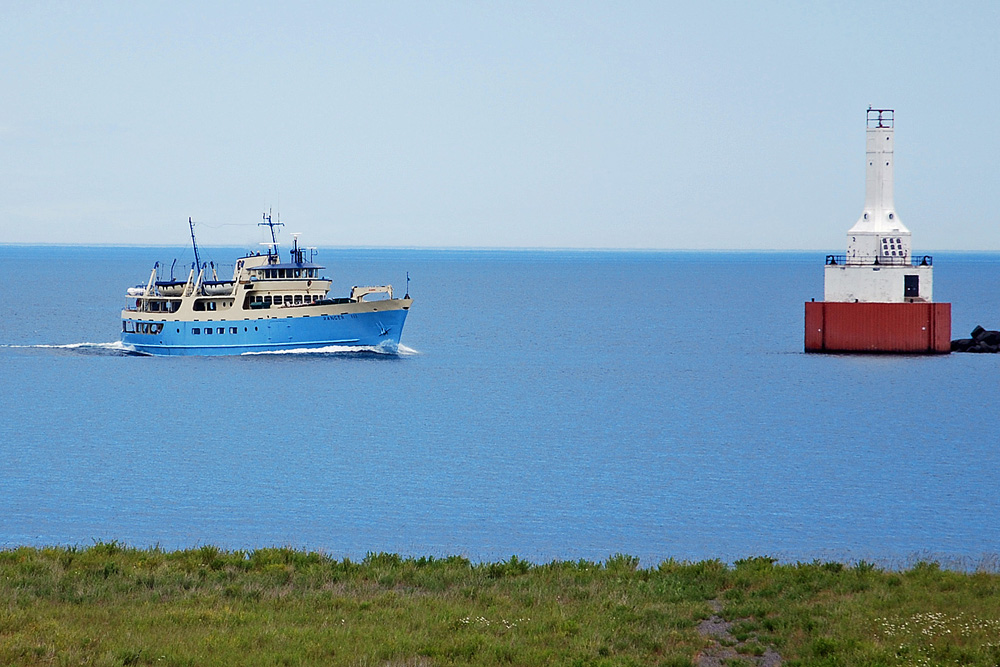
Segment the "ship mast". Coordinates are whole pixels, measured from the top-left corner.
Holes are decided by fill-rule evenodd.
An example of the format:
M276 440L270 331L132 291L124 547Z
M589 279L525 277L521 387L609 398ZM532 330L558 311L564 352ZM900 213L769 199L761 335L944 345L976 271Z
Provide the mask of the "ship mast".
M275 227L284 225L280 222L272 222L271 210L269 209L267 213L263 215L263 222L258 224L258 226L268 226L272 237L272 244L268 251L270 255L273 249L274 254L277 254L277 245Z
M196 271L199 271L201 267L201 264L196 241L195 236L192 218L189 216L189 224L192 241L196 263Z

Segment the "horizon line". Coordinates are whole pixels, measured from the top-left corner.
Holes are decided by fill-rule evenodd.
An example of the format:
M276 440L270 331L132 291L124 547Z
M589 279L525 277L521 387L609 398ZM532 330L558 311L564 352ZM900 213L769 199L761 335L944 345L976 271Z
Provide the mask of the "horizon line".
M610 252L663 253L669 252L694 253L815 253L835 254L839 251L819 248L710 248L668 247L646 248L636 247L512 246L452 246L374 245L334 245L322 247L326 250L399 250L487 252L493 251L512 252ZM190 244L101 243L55 242L0 242L0 247L67 247L112 248L190 248ZM923 254L936 253L992 254L1000 253L1000 248L993 249L953 249L927 250ZM225 244L202 244L198 247L223 249L240 248L244 246Z

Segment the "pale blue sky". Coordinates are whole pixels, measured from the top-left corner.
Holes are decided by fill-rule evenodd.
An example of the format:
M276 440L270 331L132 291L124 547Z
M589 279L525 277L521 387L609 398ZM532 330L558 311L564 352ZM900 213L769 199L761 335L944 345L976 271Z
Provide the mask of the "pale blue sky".
M914 250L1000 249L1000 217L997 212L1000 166L1000 2L683 2L566 3L396 2L291 3L11 2L0 3L0 242L184 244L188 216L195 217L203 244L256 244L261 213L269 205L310 245L772 249L840 249L863 204L865 109L870 105L896 109L896 208L913 235Z

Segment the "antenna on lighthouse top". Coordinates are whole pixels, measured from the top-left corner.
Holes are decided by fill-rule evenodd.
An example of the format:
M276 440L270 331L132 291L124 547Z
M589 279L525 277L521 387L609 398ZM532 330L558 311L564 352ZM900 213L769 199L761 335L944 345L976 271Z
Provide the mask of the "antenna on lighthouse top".
M875 109L869 106L867 113L867 128L880 128L889 129L893 128L894 122L894 110L890 109Z

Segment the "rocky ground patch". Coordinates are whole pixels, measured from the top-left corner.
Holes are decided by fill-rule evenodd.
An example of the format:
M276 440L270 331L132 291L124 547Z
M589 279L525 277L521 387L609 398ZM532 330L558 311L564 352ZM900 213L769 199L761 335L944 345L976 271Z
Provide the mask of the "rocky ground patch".
M698 627L699 633L711 641L711 645L698 656L697 667L734 667L738 665L765 667L778 667L781 663L781 656L771 647L764 647L753 635L741 642L731 633L737 621L727 621L720 616L722 605L718 600L712 600L710 604L716 613L708 619L701 621Z

